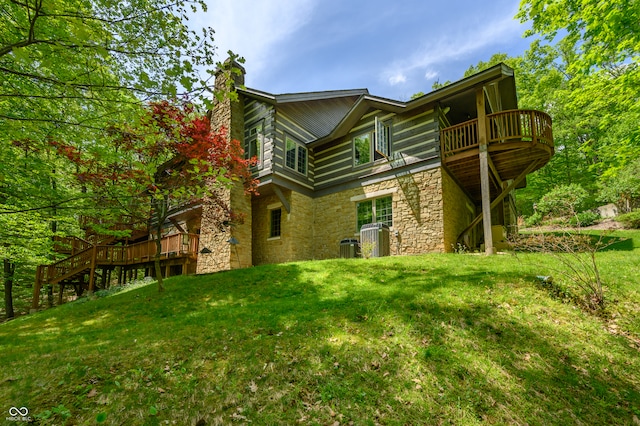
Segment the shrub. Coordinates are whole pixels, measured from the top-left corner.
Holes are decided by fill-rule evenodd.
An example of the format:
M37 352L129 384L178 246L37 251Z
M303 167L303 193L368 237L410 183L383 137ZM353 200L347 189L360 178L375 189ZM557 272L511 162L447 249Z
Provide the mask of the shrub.
M543 217L541 213L536 211L530 216L525 219L524 223L526 227L531 227L540 225L542 221Z
M600 219L600 215L597 213L589 210L582 212L578 213L570 219L570 224L574 226L581 226L581 227L593 225L595 223Z
M560 234L556 233L535 233L523 235L517 235L510 241L516 252L531 252L544 253L554 257L563 266L555 267L550 262L541 266L558 274L563 278L566 289L554 285L555 289L562 290L563 294L591 312L602 313L606 305L602 279L597 264L596 253L614 242L606 239L604 234L597 237L582 233L579 230ZM551 283L551 278L544 281Z
M574 212L582 210L583 206L588 198L588 194L586 190L577 184L557 186L542 197L537 205L537 211L544 216L549 215L553 217L558 217L572 215Z
M622 223L629 228L640 229L640 209L637 209L632 212L620 215L615 219Z

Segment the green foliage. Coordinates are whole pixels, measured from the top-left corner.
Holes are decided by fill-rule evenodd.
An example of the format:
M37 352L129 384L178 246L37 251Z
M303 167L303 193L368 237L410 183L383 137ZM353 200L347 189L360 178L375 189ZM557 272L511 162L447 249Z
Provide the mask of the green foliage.
M620 169L613 170L608 175L604 177L600 192L601 198L605 201L614 203L624 211L628 212L635 207L640 206L640 158L637 158Z
M582 212L578 213L570 218L569 223L573 226L579 226L581 227L590 226L594 224L601 219L600 214L591 210L587 210Z
M549 215L553 217L559 217L573 215L576 211L581 211L588 197L587 191L577 184L572 184L568 185L561 185L557 186L542 197L537 205L537 211L544 216Z
M640 8L635 0L558 0L550 3L544 0L523 0L520 4L520 9L517 16L523 23L528 21L532 23L532 28L525 35L541 35L547 40L576 53L578 59L574 67L575 71L587 73L595 68L604 68L613 64L624 63L630 59L637 60L637 56L640 51Z
M35 415L35 418L43 420L47 420L51 418L55 418L59 417L64 422L71 417L71 411L62 404L54 407L50 409L45 410L39 414Z
M631 212L620 215L616 218L619 222L623 223L628 228L640 229L640 208Z
M525 218L525 226L528 227L538 226L542 223L543 217L543 215L538 211L537 211Z
M516 68L520 107L544 110L552 116L556 153L548 165L527 178L528 188L519 191L519 207L524 214L531 214L531 204L559 182L580 184L591 193L597 193L602 187L602 198L617 203L624 209L633 208L625 197L631 185L624 173L618 174L627 164L640 157L640 133L637 124L640 120L640 67L637 62L640 52L640 9L635 1L595 0L559 0L551 4L542 0L522 0L518 17L523 22L529 21L533 27L525 34L529 36L539 35L543 38L534 40Z

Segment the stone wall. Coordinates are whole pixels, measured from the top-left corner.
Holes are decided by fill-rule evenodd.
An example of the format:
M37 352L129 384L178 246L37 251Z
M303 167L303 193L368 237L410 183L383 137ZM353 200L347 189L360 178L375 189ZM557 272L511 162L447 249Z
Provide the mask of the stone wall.
M280 263L299 260L313 259L313 199L293 191L282 191L290 207L290 212L288 213L278 197L274 194L253 199L253 265L273 263ZM270 238L270 230L271 210L279 207L282 211L281 224L281 237Z
M356 227L356 204L362 201L391 195L393 203L393 226L391 230L391 254L396 255L444 251L442 200L442 182L440 168L398 177L363 187L347 190L315 199L309 198L294 192L289 195L292 199L290 216L287 222L283 222L283 232L278 248L288 255L286 260L315 259L326 259L335 258L340 255L340 240L359 237ZM254 259L267 260L262 250L269 250L268 246L255 247ZM275 262L280 255L273 253L267 263ZM254 220L254 226L261 222Z
M451 253L457 246L457 238L471 222L475 216L475 206L453 178L444 169L442 173L443 191L444 238L444 250Z
M237 183L231 189L217 189L211 199L205 199L203 203L198 261L196 272L200 274L235 268L252 266L252 211L250 198L244 194L244 190L241 184ZM242 97L235 101L228 98L216 101L212 110L211 121L212 130L219 131L224 128L227 132L227 139L235 139L243 141L244 135L244 106ZM215 91L223 91L227 90L228 69L232 66L240 69L242 73L230 75L236 85L244 84L244 69L238 64L234 62L227 62L216 74ZM227 207L244 218L244 223L222 223L228 216ZM239 244L231 244L232 238Z

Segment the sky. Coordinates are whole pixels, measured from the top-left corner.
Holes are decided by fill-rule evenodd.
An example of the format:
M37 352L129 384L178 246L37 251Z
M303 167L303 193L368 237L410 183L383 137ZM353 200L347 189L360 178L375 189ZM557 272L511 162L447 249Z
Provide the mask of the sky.
M531 42L522 36L527 27L515 18L520 0L238 0L207 0L208 11L198 13L191 21L194 26L210 26L216 31L217 60L224 61L229 50L245 58L246 86L274 94L367 88L372 95L405 101L418 92L430 93L434 82L457 81L468 67L487 60L495 53L506 53L512 56L522 55Z

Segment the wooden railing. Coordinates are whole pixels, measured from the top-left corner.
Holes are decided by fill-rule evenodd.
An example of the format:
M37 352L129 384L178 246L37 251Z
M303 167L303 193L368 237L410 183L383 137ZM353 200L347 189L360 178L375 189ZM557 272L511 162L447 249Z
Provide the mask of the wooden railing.
M441 135L442 155L445 157L450 156L476 146L478 145L477 119L475 119L446 128L441 131Z
M87 249L93 245L90 242L77 237L65 237L53 236L54 247L54 251L58 253L63 253L72 255Z
M36 279L39 282L56 283L89 269L96 265L128 265L145 262L152 260L157 252L156 241L152 240L125 246L114 246L100 245L91 247L69 257L50 265L45 265L38 267ZM164 237L161 241L161 258L176 256L192 255L197 253L199 236L195 234L180 233Z
M538 143L553 147L553 139L552 132L551 117L543 112L532 110L510 110L492 114L487 116L488 124L488 144L501 143L516 140L527 141L536 144Z
M508 142L519 141L530 142L535 145L539 143L553 148L552 126L551 117L543 112L532 110L510 110L487 115L487 141L489 145ZM441 148L443 157L445 158L478 146L478 133L477 118L441 130Z

